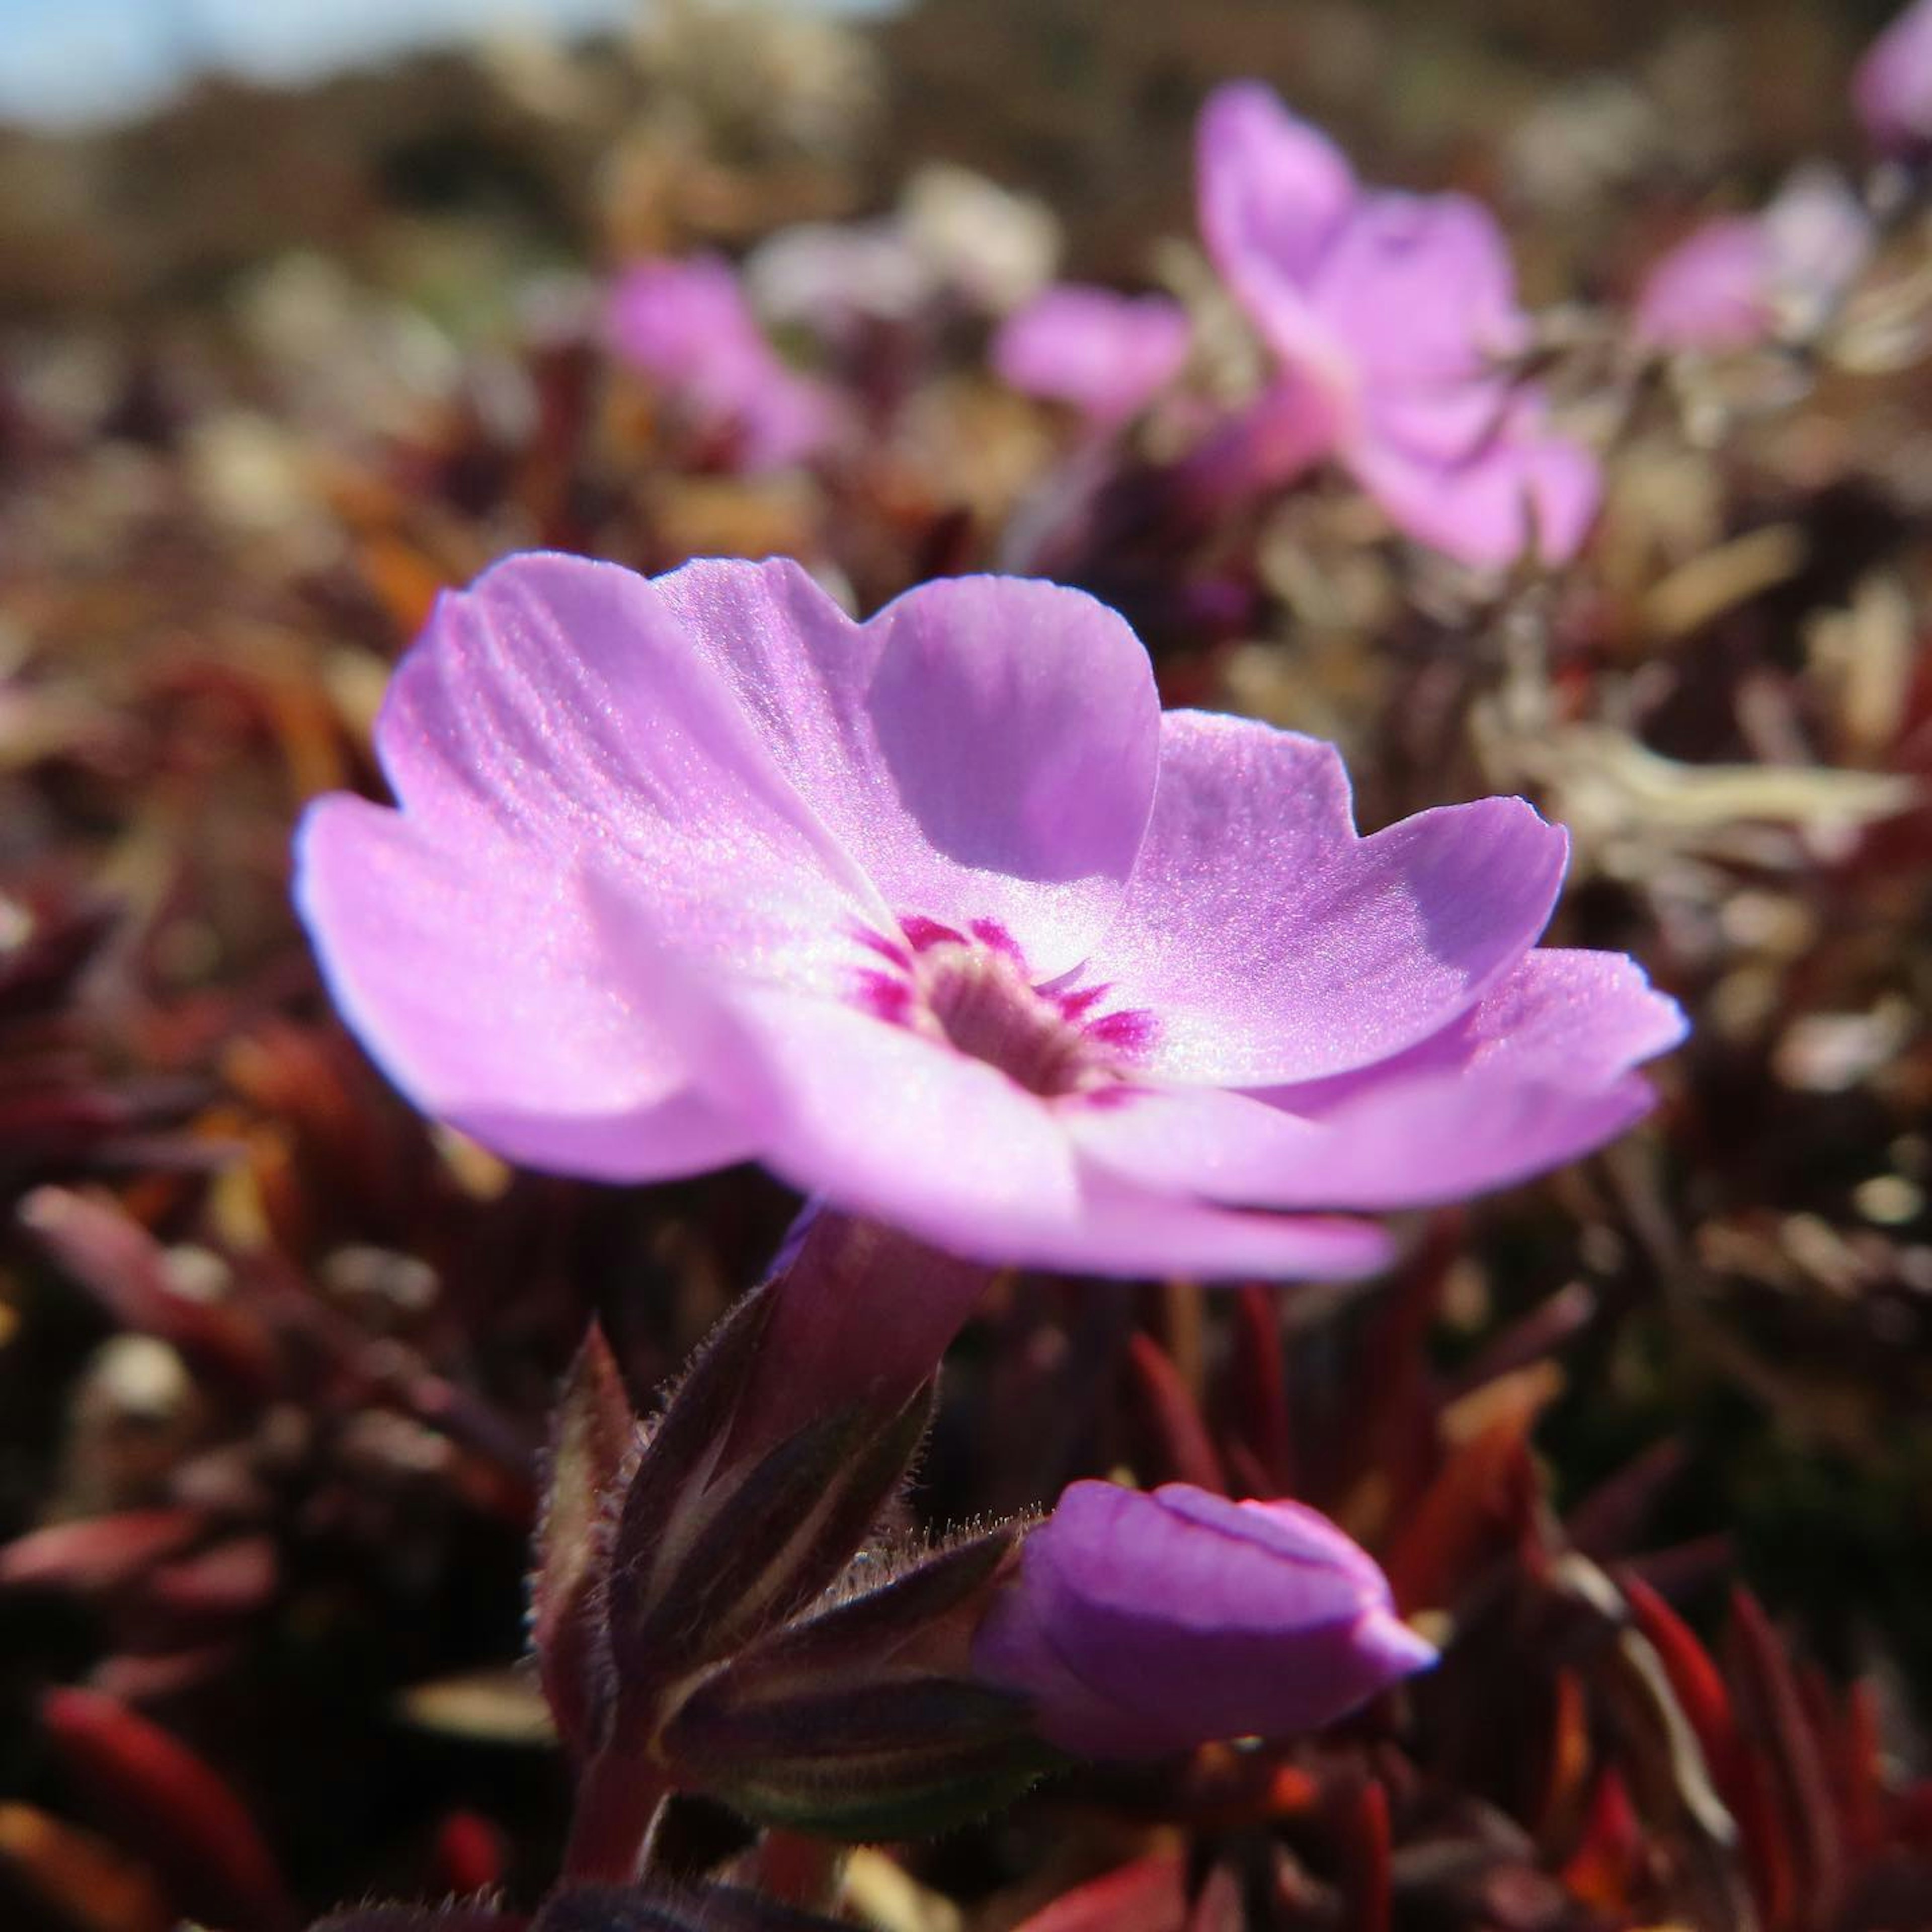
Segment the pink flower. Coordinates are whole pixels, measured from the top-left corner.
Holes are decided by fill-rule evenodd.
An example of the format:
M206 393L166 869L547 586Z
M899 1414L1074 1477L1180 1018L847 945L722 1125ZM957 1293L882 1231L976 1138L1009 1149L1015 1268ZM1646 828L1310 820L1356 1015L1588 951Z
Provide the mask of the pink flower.
M1598 465L1582 446L1548 432L1540 393L1513 380L1505 364L1528 346L1530 324L1516 303L1514 273L1501 233L1486 210L1468 198L1364 191L1338 149L1257 83L1221 88L1204 108L1198 139L1199 214L1203 234L1218 268L1282 364L1282 388L1262 406L1274 418L1271 446L1336 456L1408 534L1474 565L1504 565L1532 548L1551 560L1568 557L1580 545L1600 493ZM1280 419L1292 414L1307 425L1300 440L1283 434Z
M1158 295L1129 298L1105 289L1064 284L1048 290L1007 320L995 335L991 356L998 374L1011 386L1027 393L1069 404L1100 424L1115 424L1136 413L1177 374L1188 355L1189 328L1186 314L1178 304Z
M1123 620L1083 594L1037 581L981 577L928 583L855 624L794 563L700 561L650 581L614 566L541 554L508 559L440 605L395 676L376 735L398 809L338 795L314 805L300 831L298 898L340 1007L389 1074L418 1104L514 1161L614 1180L665 1178L756 1157L800 1188L965 1257L1132 1275L1163 1270L1354 1276L1384 1261L1380 1230L1322 1213L1444 1201L1541 1171L1614 1136L1651 1104L1634 1065L1678 1040L1682 1019L1621 956L1534 950L1564 874L1566 838L1515 798L1436 809L1361 838L1333 748L1249 721L1160 709L1148 657Z
M1871 44L1855 73L1852 86L1852 104L1869 139L1881 152L1910 155L1922 153L1932 145L1932 0L1917 0L1893 20Z
M760 330L732 270L722 259L706 256L681 261L652 260L636 263L621 274L611 291L607 327L614 352L651 378L671 402L704 428L731 436L737 466L749 473L783 468L809 458L828 442L834 429L834 412L826 392L785 368Z
M1713 220L1694 231L1652 266L1638 293L1634 325L1640 339L1660 346L1719 349L1749 346L1768 337L1776 320L1771 297L1772 265L1769 240L1762 222L1752 216L1737 216Z
M1839 178L1829 170L1799 170L1760 215L1720 218L1696 230L1652 266L1638 292L1634 325L1640 339L1660 347L1720 350L1750 347L1787 328L1802 333L1822 322L1862 268L1874 245L1870 218Z
M1097 1481L1072 1484L1051 1517L1025 1539L1019 1576L996 1600L974 1640L974 1667L986 1681L1028 1696L1042 1734L1065 1750L1100 1757L1150 1757L1240 1736L1288 1736L1318 1729L1435 1660L1435 1652L1396 1616L1386 1578L1370 1557L1318 1512L1291 1501L1234 1502L1184 1484L1169 1484L1148 1494Z

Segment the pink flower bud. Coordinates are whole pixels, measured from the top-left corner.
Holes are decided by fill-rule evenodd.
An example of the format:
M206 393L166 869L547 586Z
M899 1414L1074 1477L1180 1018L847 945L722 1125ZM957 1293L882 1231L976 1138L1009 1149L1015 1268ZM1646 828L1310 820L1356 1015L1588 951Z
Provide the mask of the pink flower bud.
M1232 1736L1290 1735L1320 1728L1435 1659L1435 1652L1397 1618L1387 1580L1372 1560L1319 1513L1292 1501L1234 1502L1183 1484L1148 1492L1085 1480L1068 1488L1054 1514L1024 1544L1019 1576L994 1603L974 1642L974 1667L986 1681L1031 1698L1042 1734L1065 1749L1095 1756L1149 1757Z

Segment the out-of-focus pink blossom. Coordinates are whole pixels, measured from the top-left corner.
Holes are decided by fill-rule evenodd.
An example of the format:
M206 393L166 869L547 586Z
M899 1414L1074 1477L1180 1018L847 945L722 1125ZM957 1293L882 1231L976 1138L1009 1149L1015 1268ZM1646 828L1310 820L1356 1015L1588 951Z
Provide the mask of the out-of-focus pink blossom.
M1252 722L1160 709L1145 651L1118 615L1079 592L1034 580L980 577L928 583L856 624L795 564L701 561L652 580L611 565L536 554L508 560L439 607L395 676L376 735L398 809L338 795L312 807L301 832L298 897L340 1007L395 1081L424 1108L516 1161L611 1180L669 1177L756 1157L802 1189L965 1257L1115 1273L1358 1276L1384 1262L1381 1231L1325 1212L1444 1201L1539 1172L1612 1138L1651 1105L1635 1066L1678 1038L1681 1018L1622 956L1535 949L1566 866L1565 836L1513 797L1436 809L1361 838L1334 749Z
M1200 224L1216 265L1280 362L1283 388L1261 406L1277 418L1299 412L1308 422L1307 445L1343 461L1402 529L1473 565L1503 565L1534 549L1550 560L1569 556L1582 542L1600 492L1598 467L1586 449L1549 430L1540 392L1514 380L1507 365L1528 346L1531 326L1516 302L1514 272L1496 221L1480 205L1461 195L1420 196L1364 190L1340 151L1258 84L1238 83L1220 89L1203 111L1198 145ZM1291 446L1277 420L1273 446Z
M993 365L1004 382L1024 392L1070 404L1099 424L1115 424L1136 413L1175 376L1188 356L1189 324L1179 304L1160 296L1126 296L1103 288L1064 284L1048 290L1007 319L995 335L991 353Z
M614 352L649 376L675 406L704 427L730 437L736 465L750 473L781 468L806 460L826 445L835 429L836 414L826 391L786 368L760 330L731 268L715 256L648 261L634 263L620 275L610 296L607 329Z
M1166 1485L1150 1494L1084 1480L1068 1488L1051 1518L1027 1537L1018 1576L995 1600L974 1641L974 1669L988 1681L1029 1697L1043 1736L1066 1750L1102 1757L1144 1758L1240 1736L1289 1736L1321 1727L1435 1660L1435 1652L1396 1616L1387 1580L1372 1559L1324 1516L1292 1501L1234 1502L1184 1484Z
M1874 41L1856 69L1852 86L1852 104L1869 140L1882 152L1905 155L1918 155L1932 146L1932 0L1915 0Z
M1760 215L1724 217L1699 228L1652 266L1638 293L1634 324L1640 339L1660 347L1719 350L1752 346L1785 331L1802 335L1822 322L1868 259L1874 242L1870 218L1840 178L1828 169L1799 170Z

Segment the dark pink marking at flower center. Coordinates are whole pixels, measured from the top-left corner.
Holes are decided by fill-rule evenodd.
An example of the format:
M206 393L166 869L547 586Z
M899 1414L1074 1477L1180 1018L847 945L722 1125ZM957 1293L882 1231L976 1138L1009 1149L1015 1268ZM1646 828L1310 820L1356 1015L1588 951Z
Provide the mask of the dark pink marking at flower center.
M1030 981L1020 946L997 920L976 920L965 932L922 916L910 915L899 922L909 956L896 942L868 932L860 935L868 949L898 970L868 969L860 976L858 990L864 1004L878 1017L944 1040L960 1053L994 1066L1029 1091L1046 1098L1078 1094L1098 1100L1116 1095L1155 1037L1154 1016L1142 1010L1094 1012L1110 989L1105 984L1076 988L1039 986Z

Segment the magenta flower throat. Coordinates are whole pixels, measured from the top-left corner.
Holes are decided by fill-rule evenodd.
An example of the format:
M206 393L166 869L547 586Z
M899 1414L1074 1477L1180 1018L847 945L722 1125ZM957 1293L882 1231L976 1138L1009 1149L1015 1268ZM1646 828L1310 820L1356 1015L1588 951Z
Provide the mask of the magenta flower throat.
M555 1171L632 1181L757 1158L800 1189L970 1258L1103 1272L1354 1276L1385 1260L1386 1234L1354 1214L1450 1199L1552 1167L1615 1136L1651 1104L1636 1066L1681 1036L1678 1014L1620 956L1537 948L1565 868L1565 837L1514 798L1436 809L1361 838L1333 748L1248 720L1160 710L1147 655L1121 619L1081 593L1040 582L982 577L927 584L856 624L794 564L703 561L651 581L610 565L538 554L510 559L442 603L398 673L376 734L396 808L337 795L314 806L301 836L298 896L341 1010L391 1076L418 1105L512 1160Z

